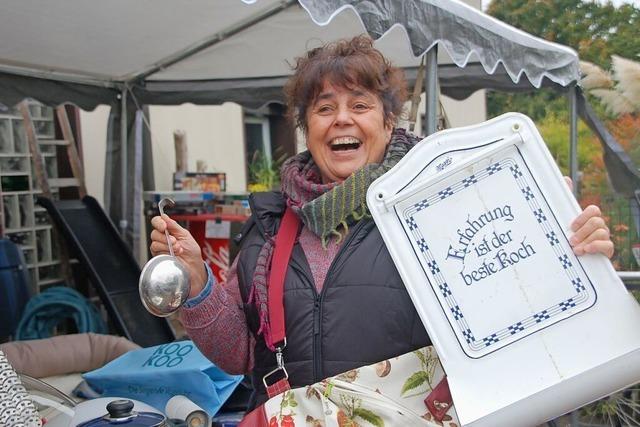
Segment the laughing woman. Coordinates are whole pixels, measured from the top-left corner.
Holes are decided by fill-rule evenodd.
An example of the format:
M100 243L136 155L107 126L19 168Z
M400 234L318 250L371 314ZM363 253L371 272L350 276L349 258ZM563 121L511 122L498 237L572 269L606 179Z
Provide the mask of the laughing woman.
M181 321L202 352L226 372L240 374L251 373L254 379L256 406L267 399L262 378L277 367L276 356L269 344L270 327L264 296L276 234L286 207L290 207L303 223L290 258L284 286L284 307L287 344L283 354L292 387L306 386L361 366L388 359L430 345L430 341L379 233L367 210L365 199L368 186L397 163L420 139L395 125L406 99L406 84L401 70L392 66L373 46L369 38L361 36L312 50L296 61L295 72L285 88L289 109L297 126L305 133L308 150L288 160L281 169L282 191L253 194L250 199L252 214L240 251L225 283L215 283L211 273L203 263L200 248L190 234L167 216L153 218L151 253L155 255L169 253L163 230L169 230L176 255L189 269L191 276L191 298L181 310ZM575 219L571 242L576 254L601 253L611 257L614 248L598 207L589 206ZM340 201L332 211L325 208L329 200Z

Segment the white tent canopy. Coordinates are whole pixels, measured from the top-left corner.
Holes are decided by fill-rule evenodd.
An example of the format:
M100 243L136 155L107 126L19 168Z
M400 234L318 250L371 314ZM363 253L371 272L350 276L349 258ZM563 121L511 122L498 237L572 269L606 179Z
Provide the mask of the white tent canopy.
M259 82L271 87L274 81L284 80L295 57L325 42L366 32L378 40L377 45L396 65L415 68L421 55L427 52L431 72L427 79L427 91L433 101L436 95L436 46L441 46L438 62L452 62L462 67L472 60L490 74L499 68L515 82L526 80L535 88L548 81L562 87L572 87L579 77L577 54L569 48L539 39L500 22L457 0L205 0L178 2L170 0L112 0L104 2L81 0L4 0L0 8L0 104L13 105L27 96L48 104L71 102L87 110L104 103L112 106L106 172L117 179L107 181L105 207L130 237L138 233L129 226L140 210L142 144L127 127L134 122L132 112L149 103L224 102L214 95L219 86L227 90L228 100L255 107L255 98L267 103L274 92L254 90ZM121 132L113 131L120 124Z
M0 6L0 72L93 86L118 88L125 83L199 81L284 76L290 73L290 64L294 57L321 43L366 32L377 38L388 32L377 44L395 64L403 67L416 66L421 55L438 43L457 66L464 66L469 60L478 61L489 74L502 64L513 81L518 81L524 73L534 87L539 87L544 77L565 87L578 78L578 57L573 50L532 36L500 22L457 0L350 1L276 0L259 0L252 2L236 0L197 0L177 3L171 0L109 1L63 0L52 2L37 0L4 0Z

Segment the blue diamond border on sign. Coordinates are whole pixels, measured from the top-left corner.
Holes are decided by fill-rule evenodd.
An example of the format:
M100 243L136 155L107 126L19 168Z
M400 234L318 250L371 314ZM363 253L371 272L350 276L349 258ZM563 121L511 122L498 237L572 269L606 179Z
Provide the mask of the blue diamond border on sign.
M422 258L425 269L435 280L434 290L446 304L445 310L447 317L454 327L457 326L459 336L463 337L470 349L477 351L490 348L515 335L529 335L528 330L562 314L566 311L583 303L590 298L589 291L579 274L578 270L560 242L558 234L548 219L550 215L542 208L547 205L538 198L528 182L522 169L513 158L506 158L500 161L492 163L480 171L461 180L417 202L402 212L402 216L418 250L417 255ZM502 329L489 334L484 337L475 337L467 321L441 271L414 217L415 214L446 199L451 196L472 186L490 176L508 171L515 182L547 239L575 292L571 297Z

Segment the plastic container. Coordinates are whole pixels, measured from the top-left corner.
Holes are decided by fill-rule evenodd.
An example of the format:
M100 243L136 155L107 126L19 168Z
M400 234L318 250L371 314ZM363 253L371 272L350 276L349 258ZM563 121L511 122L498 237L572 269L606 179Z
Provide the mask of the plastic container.
M18 324L25 306L29 298L29 276L25 261L21 250L16 244L6 239L0 239L0 337L7 337L13 335Z

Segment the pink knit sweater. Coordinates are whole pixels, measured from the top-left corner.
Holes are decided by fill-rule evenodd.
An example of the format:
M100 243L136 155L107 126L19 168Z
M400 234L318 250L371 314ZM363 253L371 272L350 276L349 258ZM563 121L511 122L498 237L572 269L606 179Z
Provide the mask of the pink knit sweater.
M225 283L214 284L211 294L205 299L193 307L181 309L180 314L181 321L191 339L195 342L200 351L219 367L230 374L245 374L251 371L253 366L253 359L254 339L248 328L239 289L237 271L238 256L230 269ZM309 263L315 284L318 291L322 289L328 270L340 247L337 243L330 242L324 250L320 238L303 226L299 241Z

